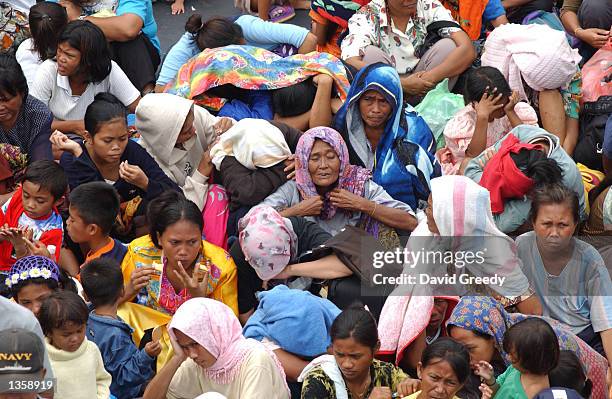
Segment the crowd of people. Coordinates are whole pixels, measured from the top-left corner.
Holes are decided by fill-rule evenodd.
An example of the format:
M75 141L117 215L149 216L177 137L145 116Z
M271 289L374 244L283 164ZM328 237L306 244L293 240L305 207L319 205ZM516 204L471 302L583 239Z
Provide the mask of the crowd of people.
M0 6L0 399L162 399L325 399L604 399L612 397L612 7L610 0L236 0L237 18L191 15L175 44L163 55L150 0L9 0ZM297 9L309 9L311 30L288 23ZM171 4L172 14L186 12L183 0Z

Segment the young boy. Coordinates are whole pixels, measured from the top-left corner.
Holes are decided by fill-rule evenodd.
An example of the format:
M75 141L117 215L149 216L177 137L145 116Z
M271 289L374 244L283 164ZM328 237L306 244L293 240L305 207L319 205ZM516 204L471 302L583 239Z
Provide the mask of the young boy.
M117 193L112 186L104 182L90 182L78 186L69 195L69 217L66 223L66 229L69 237L75 245L70 247L79 264L98 258L111 258L120 264L127 251L125 246L120 242L113 239L109 236L119 211L120 201Z
M58 262L63 236L63 221L56 207L63 197L67 188L67 182L62 166L50 160L39 160L31 164L27 169L22 183L12 196L0 209L0 271L7 271L17 259L30 255L41 255L50 257Z
M87 338L96 343L101 352L105 368L112 376L110 391L116 398L135 398L141 395L147 383L153 375L153 365L156 357L161 351L161 344L157 341L153 341L146 344L143 350L138 350L132 339L132 328L116 314L120 299L123 295L123 277L120 267L114 260L99 258L86 263L81 270L81 281L86 298L90 301L94 309L89 316L86 329Z

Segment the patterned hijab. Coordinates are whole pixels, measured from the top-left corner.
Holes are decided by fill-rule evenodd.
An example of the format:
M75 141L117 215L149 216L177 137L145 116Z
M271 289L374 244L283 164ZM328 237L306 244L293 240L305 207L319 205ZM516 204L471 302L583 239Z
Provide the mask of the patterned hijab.
M284 381L286 377L283 368L274 354L268 350L258 341L251 339L246 339L242 334L242 329L238 320L230 308L222 302L206 298L194 298L185 302L177 311L171 321L168 329L171 340L176 344L176 337L175 330L179 330L207 350L217 360L212 366L202 370L205 376L219 385L226 385L234 381L242 365L252 350L266 350L275 362L278 370Z
M284 218L272 207L264 205L258 205L250 210L239 222L239 242L246 259L263 281L269 280L281 272L297 254L298 248L298 240L291 223L288 219Z
M489 335L494 338L496 348L500 353L506 365L510 365L509 355L503 349L503 339L506 332L513 325L529 317L537 317L514 313L508 313L501 304L491 297L481 296L467 296L461 298L447 322L447 326L455 326ZM560 349L573 351L578 357L587 370L587 376L593 381L594 387L593 398L605 398L607 360L560 323L547 317L541 317L552 326L559 340Z
M372 174L368 169L349 164L349 156L347 146L340 134L334 129L327 127L316 127L305 132L300 138L296 148L296 183L302 199L306 199L318 195L317 189L313 182L308 167L309 159L316 139L321 140L327 143L334 149L340 160L340 166L339 175L336 188L345 190L362 197L364 193L365 182L371 178ZM337 207L333 205L329 199L329 191L323 199L324 203L320 218L324 220L332 219L337 211Z

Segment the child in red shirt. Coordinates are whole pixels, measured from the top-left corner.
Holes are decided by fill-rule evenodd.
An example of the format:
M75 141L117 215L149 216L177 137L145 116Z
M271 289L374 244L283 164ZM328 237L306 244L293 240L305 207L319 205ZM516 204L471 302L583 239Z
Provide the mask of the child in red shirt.
M0 272L7 272L16 260L29 255L46 255L58 262L63 238L63 221L56 207L64 195L67 188L67 182L62 166L50 160L40 160L33 163L28 167L21 185L12 196L0 209Z

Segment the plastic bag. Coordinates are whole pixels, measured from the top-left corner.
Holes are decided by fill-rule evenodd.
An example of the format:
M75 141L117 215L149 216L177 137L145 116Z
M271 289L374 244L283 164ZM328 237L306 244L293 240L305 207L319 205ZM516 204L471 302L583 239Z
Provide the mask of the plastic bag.
M582 70L582 103L594 102L603 96L612 96L612 39L609 39L606 45L597 51L593 56L584 66Z
M437 150L445 146L445 142L443 134L444 129L447 123L459 110L465 106L463 96L458 94L450 93L448 86L448 79L445 79L427 94L420 104L415 107L416 110L427 123L435 137L437 145Z

